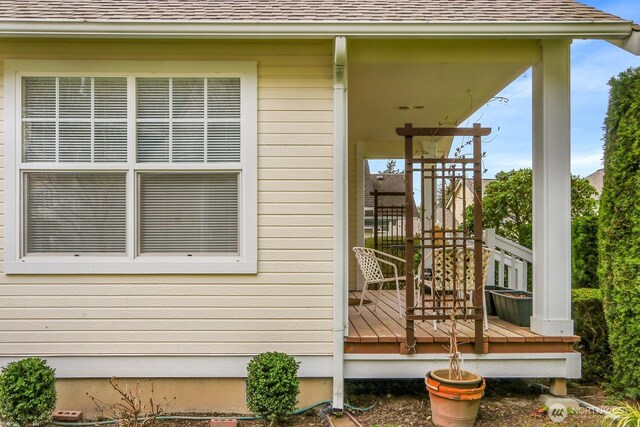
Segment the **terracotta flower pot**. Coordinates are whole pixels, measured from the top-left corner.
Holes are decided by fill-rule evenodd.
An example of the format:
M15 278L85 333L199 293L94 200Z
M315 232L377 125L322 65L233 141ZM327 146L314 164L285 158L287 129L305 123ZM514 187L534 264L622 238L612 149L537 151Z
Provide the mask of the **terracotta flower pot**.
M480 404L480 400L484 395L484 391L486 386L485 381L482 377L472 372L462 371L462 380L449 378L449 369L442 369L429 372L426 377L425 381L430 398L432 419L435 424L442 427L470 427L474 425Z

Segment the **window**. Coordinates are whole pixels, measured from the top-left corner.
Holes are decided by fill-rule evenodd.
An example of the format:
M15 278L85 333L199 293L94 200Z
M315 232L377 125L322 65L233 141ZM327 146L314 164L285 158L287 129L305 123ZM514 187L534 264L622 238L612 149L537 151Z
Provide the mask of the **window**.
M8 89L7 110L15 116L16 129L8 129L14 140L15 156L7 155L7 193L13 195L8 223L16 232L9 248L5 271L10 273L256 273L256 217L256 113L257 107L255 63L219 63L205 62L183 63L113 64L113 70L96 72L93 61L62 61L54 63L35 61L6 61L5 84Z

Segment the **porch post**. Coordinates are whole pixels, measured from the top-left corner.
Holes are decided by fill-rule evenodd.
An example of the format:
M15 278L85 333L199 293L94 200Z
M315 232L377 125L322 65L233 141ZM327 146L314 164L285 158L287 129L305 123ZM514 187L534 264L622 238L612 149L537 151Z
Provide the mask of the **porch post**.
M565 336L573 334L573 322L571 318L571 194L570 181L571 177L570 162L570 40L546 40L541 42L542 61L533 67L533 315L531 319L531 330L542 335Z
M355 166L356 180L356 246L361 247L365 246L364 224L365 198L365 194L364 194L366 186L364 180L364 149L362 141L357 141L356 144ZM356 270L356 277L355 290L359 290L363 289L363 284L364 280L361 271L358 267Z

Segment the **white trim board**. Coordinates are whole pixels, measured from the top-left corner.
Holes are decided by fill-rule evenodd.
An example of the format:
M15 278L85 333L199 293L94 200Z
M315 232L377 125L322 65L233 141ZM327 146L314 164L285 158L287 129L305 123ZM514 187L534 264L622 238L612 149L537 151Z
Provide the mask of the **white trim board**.
M501 22L497 23L477 22L354 22L348 23L326 22L287 22L263 23L251 22L247 23L229 22L171 22L149 21L143 22L99 21L83 22L44 20L21 21L13 20L0 21L0 36L9 37L40 37L127 38L311 38L332 38L339 36L371 38L380 37L475 38L567 38L624 39L631 35L633 21L575 22Z
M50 356L45 358L50 365L56 369L56 378L109 378L113 376L125 378L245 378L247 373L246 367L252 356ZM300 364L298 375L303 378L332 378L332 356L294 356ZM22 358L0 357L0 366L4 366L8 363Z
M500 354L496 353L486 354L463 354L463 369L467 369L489 378L567 378L576 379L581 377L581 354L574 352L569 353L530 353L514 354L510 353ZM386 355L345 354L345 378L349 379L366 378L421 378L430 370L448 367L448 354L423 354L411 356L390 354Z

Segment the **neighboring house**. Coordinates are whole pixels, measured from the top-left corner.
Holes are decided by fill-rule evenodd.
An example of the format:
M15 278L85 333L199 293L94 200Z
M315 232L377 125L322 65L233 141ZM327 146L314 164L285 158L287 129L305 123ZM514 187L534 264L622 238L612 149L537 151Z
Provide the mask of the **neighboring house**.
M597 193L595 197L598 201L602 193L603 187L604 169L602 168L585 177L589 182L595 189Z
M404 207L406 200L404 195L405 189L405 178L404 173L395 174L383 173L371 173L369 169L369 163L365 160L365 167L364 180L365 188L364 201L365 199L364 226L365 238L369 238L374 236L375 213L375 201L374 191L382 194L378 196L379 220L378 227L379 237L392 236L404 236L404 224L406 219L404 215ZM413 229L418 233L420 229L420 225L418 213L419 211L414 201ZM390 195L385 193L403 193Z
M364 159L404 157L404 142L395 129L409 122L419 126L460 123L526 70L533 66L534 234L533 316L530 329L493 328L483 344L487 354L475 354L464 344L465 366L489 377L579 378L581 358L572 350L573 330L570 306L570 44L573 39L606 39L638 54L640 42L633 23L569 0L450 0L445 7L432 0L350 0L320 3L309 0L164 1L160 0L0 0L0 52L4 72L2 123L3 167L2 270L0 280L0 365L31 354L45 357L57 370L60 407L94 412L86 391L105 397L108 377L156 378L158 396L178 396L171 412L243 412L246 365L252 356L269 350L291 353L300 363L301 405L329 398L342 409L345 378L415 378L447 362L440 338L426 335L410 358L404 354L403 334L381 339L360 334L355 312L348 309L348 290L357 269L350 248L360 243L364 212L362 183ZM451 137L416 139L413 151L424 158L449 155ZM390 316L391 324L404 321Z
M445 208L445 212L447 215L444 223L442 221L442 214L439 209L436 212L436 216L437 220L441 225L445 223L445 228L456 228L463 223L465 209L473 204L474 196L475 192L473 188L473 182L470 178L463 180L458 180L453 190L447 199L447 202ZM487 185L495 179L482 179L482 194L484 194Z

